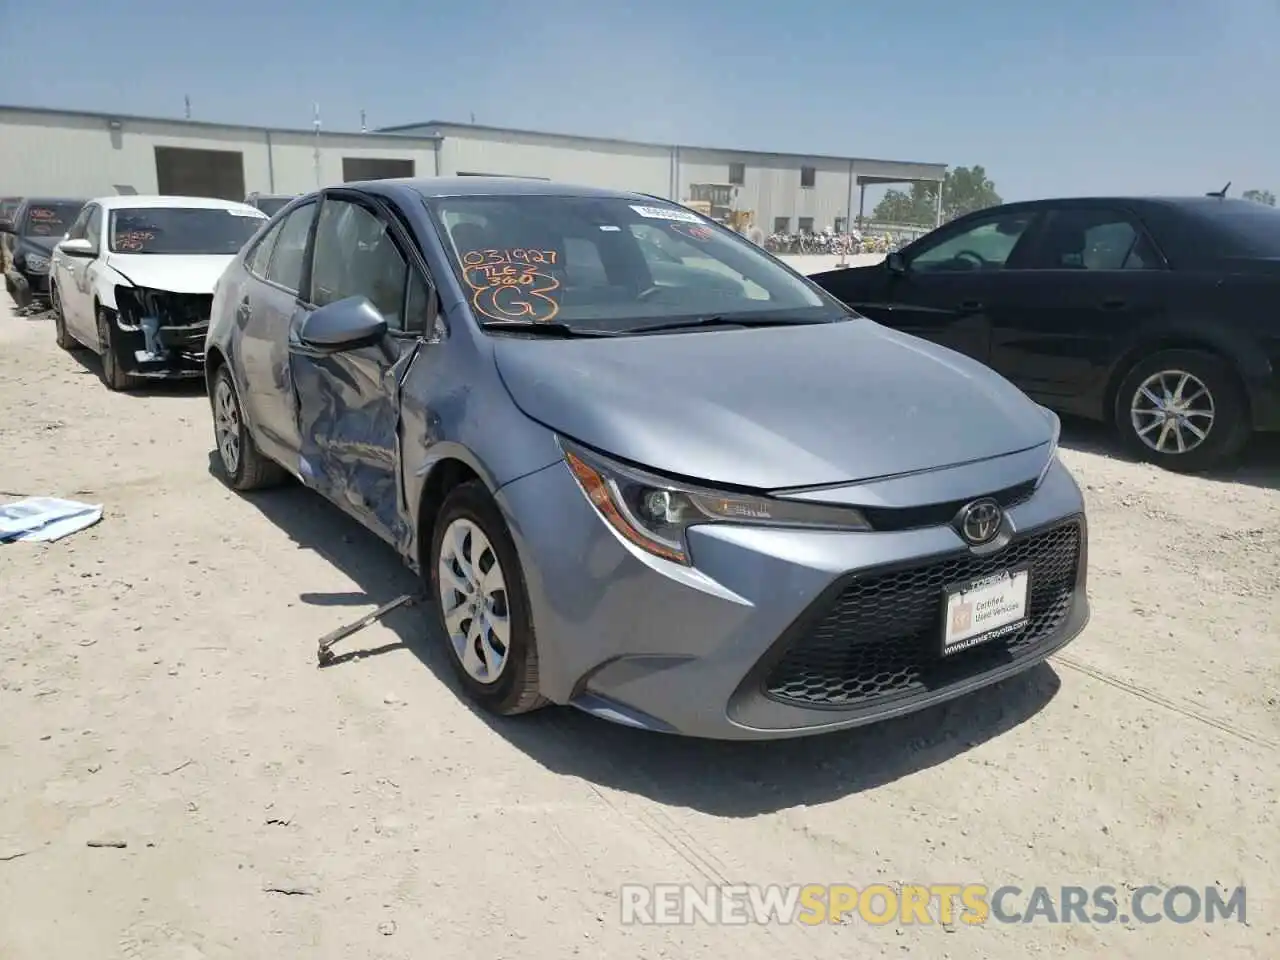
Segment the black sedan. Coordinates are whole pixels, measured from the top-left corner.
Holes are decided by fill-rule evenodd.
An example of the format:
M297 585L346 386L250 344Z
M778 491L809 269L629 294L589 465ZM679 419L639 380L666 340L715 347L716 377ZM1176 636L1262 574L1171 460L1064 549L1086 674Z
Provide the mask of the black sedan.
M991 366L1042 404L1063 413L1114 422L1123 440L1141 457L1174 470L1195 471L1225 462L1239 451L1253 431L1280 431L1280 210L1249 201L1207 196L1184 198L1063 199L1008 204L966 215L923 237L873 267L836 269L811 277L831 294L878 322L955 349Z

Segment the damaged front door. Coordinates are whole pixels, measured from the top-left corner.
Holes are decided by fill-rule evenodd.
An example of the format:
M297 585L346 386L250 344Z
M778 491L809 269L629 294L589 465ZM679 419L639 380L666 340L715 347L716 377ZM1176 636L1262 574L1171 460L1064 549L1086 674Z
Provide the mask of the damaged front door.
M299 472L304 482L343 508L398 548L409 541L400 466L400 387L418 349L417 331L405 318L422 315L428 289L421 274L404 252L408 244L373 202L351 191L335 191L324 198L315 232L309 300L317 308L356 296L366 298L387 322L387 334L371 343L365 342L348 349L318 348L303 339L302 330L310 311L298 315L290 326L290 361L300 441Z

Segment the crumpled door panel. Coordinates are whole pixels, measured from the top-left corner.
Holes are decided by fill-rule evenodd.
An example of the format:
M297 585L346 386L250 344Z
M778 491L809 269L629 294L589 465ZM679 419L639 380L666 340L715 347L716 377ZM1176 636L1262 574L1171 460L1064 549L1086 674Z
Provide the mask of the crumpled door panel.
M290 362L296 392L300 439L299 471L306 484L347 509L398 549L411 542L400 474L400 383L417 350L406 348L397 359L384 348L374 347L324 356L291 355Z

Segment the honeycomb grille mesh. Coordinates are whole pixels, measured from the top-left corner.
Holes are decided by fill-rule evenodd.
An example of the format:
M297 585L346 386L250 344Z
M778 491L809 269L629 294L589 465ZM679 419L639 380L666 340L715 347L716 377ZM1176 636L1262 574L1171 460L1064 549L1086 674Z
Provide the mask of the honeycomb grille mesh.
M1075 520L1017 540L992 556L957 555L914 568L873 575L853 580L816 624L790 646L765 680L765 692L774 699L807 706L858 707L941 689L1002 667L1052 638L1070 610L1077 577L1081 544L1081 526ZM939 653L943 588L968 579L990 575L1020 564L1030 564L1031 590L1028 621L1018 632L942 659Z

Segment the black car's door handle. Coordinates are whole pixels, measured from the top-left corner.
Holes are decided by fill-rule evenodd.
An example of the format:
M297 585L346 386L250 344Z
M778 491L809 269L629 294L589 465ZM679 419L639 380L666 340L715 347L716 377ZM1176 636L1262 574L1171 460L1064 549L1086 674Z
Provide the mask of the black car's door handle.
M1127 301L1117 298L1111 298L1103 301L1101 306L1105 310L1121 310L1128 306Z
M979 310L983 308L983 304L981 301L973 300L966 300L961 302L961 309L969 311L975 310Z

